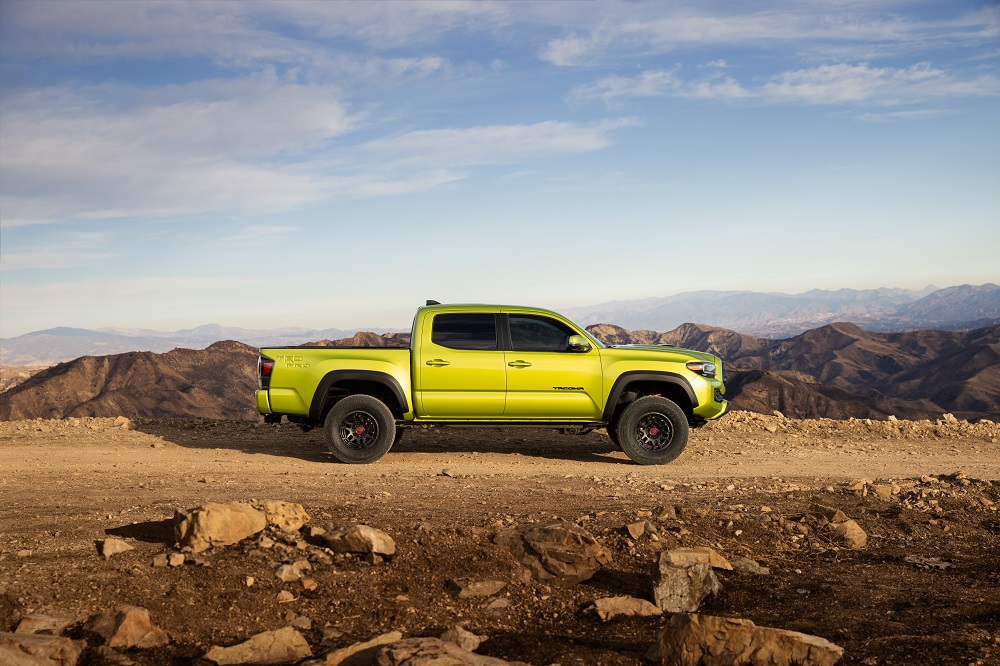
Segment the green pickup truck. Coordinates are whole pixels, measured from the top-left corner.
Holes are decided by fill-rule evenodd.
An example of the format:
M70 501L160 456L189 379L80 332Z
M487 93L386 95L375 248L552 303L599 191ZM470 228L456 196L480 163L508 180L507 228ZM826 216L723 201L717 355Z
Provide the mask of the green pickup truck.
M726 413L723 362L715 355L663 345L606 346L583 329L559 314L538 308L482 305L443 305L430 301L415 314L409 348L345 347L262 347L259 362L260 389L256 393L256 409L272 424L284 417L306 429L322 425L326 441L336 458L345 463L371 463L382 457L401 436L405 426L420 424L568 428L583 432L605 427L609 436L635 463L664 464L676 459L686 446L690 427L697 427Z

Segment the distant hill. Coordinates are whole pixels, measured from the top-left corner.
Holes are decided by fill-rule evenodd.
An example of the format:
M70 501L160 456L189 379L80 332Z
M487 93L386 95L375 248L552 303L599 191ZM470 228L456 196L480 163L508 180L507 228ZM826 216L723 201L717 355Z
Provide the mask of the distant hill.
M793 418L883 418L936 419L948 411L959 418L1000 420L1000 324L967 332L934 330L896 333L871 332L849 323L835 323L782 340L758 338L715 327L685 324L667 332L634 331L607 324L591 325L587 330L608 344L668 344L716 353L726 360L727 395L736 408L768 413L776 409ZM161 354L142 352L80 358L39 372L0 395L0 420L81 416L200 417L222 419L256 418L252 398L257 385L256 370L257 349L235 341L216 343L203 350L179 349ZM349 338L312 342L321 346L407 346L409 335L360 332Z
M665 333L628 330L604 324L587 327L600 340L610 344L665 343L715 353L725 360L729 378L726 389L736 408L767 412L775 408L792 417L850 417L883 418L891 414L901 418L935 418L948 411L959 418L1000 420L1000 324L965 332L932 330L892 333L871 332L849 323L833 323L784 340L770 340L741 335L724 329L687 324Z
M242 419L257 419L252 395L257 386L257 349L238 342L216 342L204 350L178 349L166 353L136 352L105 356L86 356L45 369L0 395L0 420L124 415L128 417Z
M992 283L977 286L967 285L939 289L932 287L917 291L884 288L868 290L843 289L834 291L812 290L798 294L766 293L743 291L707 291L689 292L667 297L627 301L614 301L593 306L565 308L562 312L584 326L605 322L613 322L628 329L672 330L684 323L693 321L750 335L768 338L787 338L833 322L851 322L871 331L897 331L927 329L967 330L1000 323L1000 286Z

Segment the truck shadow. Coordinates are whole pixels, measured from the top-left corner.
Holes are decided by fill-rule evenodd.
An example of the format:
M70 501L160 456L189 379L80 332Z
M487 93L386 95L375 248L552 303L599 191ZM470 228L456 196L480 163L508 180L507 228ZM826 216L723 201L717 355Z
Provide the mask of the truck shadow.
M457 427L453 428L435 428L409 427L388 455L395 453L482 453L608 464L633 464L619 454L617 447L600 431L584 435L567 433L549 429L520 428L514 429ZM297 426L289 424L267 425L251 421L221 421L202 419L143 420L137 424L137 430L159 439L150 446L175 445L186 448L208 450L224 449L253 454L287 457L310 462L337 462L326 447L321 430L303 431Z

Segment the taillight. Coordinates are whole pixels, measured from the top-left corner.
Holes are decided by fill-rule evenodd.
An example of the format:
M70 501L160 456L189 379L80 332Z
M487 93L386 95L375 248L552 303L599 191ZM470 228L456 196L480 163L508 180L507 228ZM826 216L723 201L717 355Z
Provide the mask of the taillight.
M271 359L262 356L258 358L258 371L261 389L268 389L275 362Z

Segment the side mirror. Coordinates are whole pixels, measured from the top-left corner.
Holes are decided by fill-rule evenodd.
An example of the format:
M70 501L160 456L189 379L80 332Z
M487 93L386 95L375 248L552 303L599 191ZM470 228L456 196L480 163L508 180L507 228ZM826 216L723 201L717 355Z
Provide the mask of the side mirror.
M588 339L581 335L573 335L568 338L566 351L570 352L585 353L590 351L592 347Z

